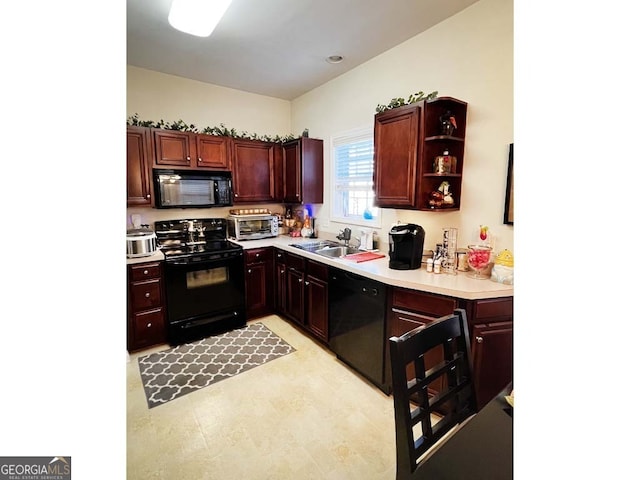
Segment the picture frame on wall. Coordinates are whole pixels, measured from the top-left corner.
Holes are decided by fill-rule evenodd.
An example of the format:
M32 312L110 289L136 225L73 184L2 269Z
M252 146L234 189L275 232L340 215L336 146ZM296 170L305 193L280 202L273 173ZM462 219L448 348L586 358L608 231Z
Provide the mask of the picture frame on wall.
M514 223L514 193L513 170L513 149L514 145L512 142L509 146L508 164L507 177L505 198L504 217L504 224L513 225Z

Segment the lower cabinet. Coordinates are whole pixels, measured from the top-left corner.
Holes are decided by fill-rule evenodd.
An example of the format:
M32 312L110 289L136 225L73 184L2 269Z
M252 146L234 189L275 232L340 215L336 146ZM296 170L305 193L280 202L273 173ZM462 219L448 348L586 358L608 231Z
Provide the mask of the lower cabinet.
M326 343L328 342L328 267L320 262L316 262L294 254L276 249L275 257L276 293L275 308L276 312L293 321L308 331L316 338Z
M273 302L274 288L272 279L273 277L273 251L271 247L251 249L245 251L245 288L247 319L250 319L266 315L273 311Z
M162 265L159 261L129 265L127 270L128 290L128 303L127 350L133 351L164 343L166 339Z
M474 381L478 408L482 408L513 379L513 297L476 300L468 300L395 287L391 290L387 318L387 325L388 336L399 336L422 324L430 323L438 317L452 313L455 308L464 308L467 314ZM427 359L427 365L433 365L442 359L442 354L436 354ZM390 371L388 359L388 345L385 345L387 362L385 372L390 381ZM433 393L437 393L441 386L436 381L429 387Z
M513 380L513 297L470 301L467 305L467 313L470 318L469 327L472 360L474 371L474 382L479 409L485 405L498 393Z

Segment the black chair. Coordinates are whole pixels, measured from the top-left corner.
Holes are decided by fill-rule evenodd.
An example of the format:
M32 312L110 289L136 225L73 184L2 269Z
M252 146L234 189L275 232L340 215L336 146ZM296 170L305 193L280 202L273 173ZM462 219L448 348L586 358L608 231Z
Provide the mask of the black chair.
M411 478L414 473L445 440L445 436L452 433L477 412L477 407L471 369L468 327L465 310L456 309L454 313L419 327L399 337L391 337L389 340L396 434L397 480Z

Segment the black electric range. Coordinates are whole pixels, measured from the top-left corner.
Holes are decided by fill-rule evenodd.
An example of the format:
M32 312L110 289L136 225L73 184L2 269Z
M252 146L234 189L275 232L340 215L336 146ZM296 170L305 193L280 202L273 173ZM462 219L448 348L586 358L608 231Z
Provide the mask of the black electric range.
M244 266L243 248L227 240L227 220L222 218L191 219L185 219L161 221L154 224L158 247L165 257L164 275L167 312L167 326L169 343L175 346L246 325Z

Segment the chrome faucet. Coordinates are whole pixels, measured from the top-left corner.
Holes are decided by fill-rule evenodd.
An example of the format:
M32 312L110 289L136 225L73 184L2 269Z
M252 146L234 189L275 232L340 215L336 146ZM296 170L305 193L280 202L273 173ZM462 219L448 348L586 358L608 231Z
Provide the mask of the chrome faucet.
M349 241L351 238L351 229L349 228L345 228L345 229L340 231L336 238L345 242L345 246L349 246Z

